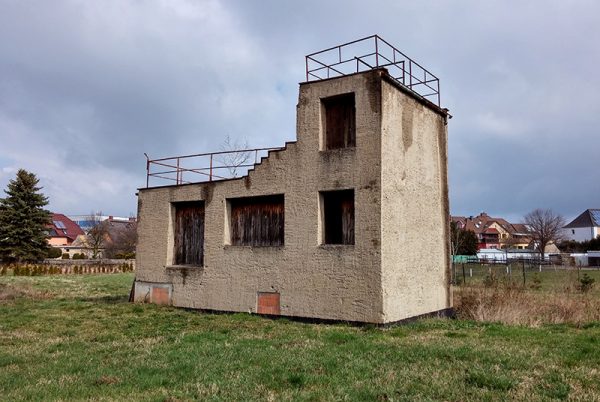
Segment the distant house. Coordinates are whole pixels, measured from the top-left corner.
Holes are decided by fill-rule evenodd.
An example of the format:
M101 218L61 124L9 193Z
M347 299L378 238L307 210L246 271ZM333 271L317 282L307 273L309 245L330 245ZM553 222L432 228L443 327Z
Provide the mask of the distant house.
M137 226L136 218L132 217L128 218L116 218L110 217L104 222L107 222L107 237L105 241L105 257L112 258L119 254L129 254L134 253L137 240L136 232Z
M118 217L110 215L99 215L89 214L87 215L70 215L69 218L73 221L85 232L86 232L97 224L99 221L102 222L107 220L111 222L130 222L135 221L135 218Z
M96 225L103 225L103 239L97 250L97 257L102 258L113 258L113 254L127 251L132 252L135 248L136 237L135 237L137 221L135 217L125 218L109 216L101 217L99 221L87 220L88 226L86 231L89 235L89 230ZM72 255L74 253L82 253L89 257L94 256L93 247L88 236L84 234L76 239L69 248L64 248L63 251Z
M465 217L457 216L452 217L452 221L456 223L459 228L471 231L475 233L478 239L478 249L524 249L528 248L531 242L531 237L525 224L513 224L502 218L491 217L484 212L476 216Z
M566 236L571 240L577 241L579 242L586 241L597 238L600 234L600 209L587 209L572 221L564 227Z
M83 230L73 221L63 214L53 213L52 216L52 221L48 228L48 241L49 245L55 247L68 246L72 244L79 235L84 235Z

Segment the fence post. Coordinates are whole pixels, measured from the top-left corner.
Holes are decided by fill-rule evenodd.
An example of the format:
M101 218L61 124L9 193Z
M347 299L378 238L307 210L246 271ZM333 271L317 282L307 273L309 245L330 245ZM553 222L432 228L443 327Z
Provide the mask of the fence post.
M462 263L462 267L463 281L463 285L466 285L466 279L465 268L464 263Z

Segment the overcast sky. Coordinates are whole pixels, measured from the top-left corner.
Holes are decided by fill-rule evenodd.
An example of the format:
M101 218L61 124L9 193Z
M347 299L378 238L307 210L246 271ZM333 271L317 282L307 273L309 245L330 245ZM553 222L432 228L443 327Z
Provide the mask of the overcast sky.
M90 0L52 1L0 0L0 188L4 188L19 167L35 172L50 199L50 209L67 214L85 214L94 211L127 216L136 212L135 190L145 184L145 152L154 157L219 150L224 136L247 141L251 147L278 146L294 138L298 83L304 79L304 56L311 52L376 33L440 77L443 104L454 116L449 125L449 163L451 212L456 215L474 215L482 211L517 221L533 208L551 208L570 219L588 208L600 208L600 123L600 2L594 1L328 1L186 1Z

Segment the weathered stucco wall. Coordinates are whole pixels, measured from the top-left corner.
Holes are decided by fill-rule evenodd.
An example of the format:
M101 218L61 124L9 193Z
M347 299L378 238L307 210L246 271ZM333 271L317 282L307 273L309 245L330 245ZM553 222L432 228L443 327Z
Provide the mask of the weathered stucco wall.
M382 88L382 180L381 193L382 281L385 321L395 321L452 307L452 299L448 276L449 270L448 219L449 215L447 181L447 128L444 117L398 89L394 83L384 81Z
M446 173L446 129L443 115L433 111L386 81L384 69L327 80L301 84L297 113L297 142L288 144L286 150L273 152L245 178L221 182L143 189L139 191L136 300L172 304L176 306L227 311L257 312L257 292L279 292L281 315L379 323L390 322L451 307L451 299L448 286L449 251L446 244L448 208ZM285 194L285 244L280 247L244 247L228 245L227 198L264 195ZM204 200L205 207L204 267L173 267L173 202ZM319 245L321 227L319 191L354 188L355 204L355 245ZM355 92L356 112L356 147L323 151L323 98L351 92Z
M301 85L297 114L297 142L289 144L286 150L274 152L246 178L209 184L198 184L140 190L138 234L136 300L150 300L151 287L172 284L167 291L157 293L156 303L169 296L174 306L231 311L256 312L258 292L280 292L281 315L380 323L383 319L381 288L380 233L380 104L380 70L367 73ZM243 247L226 245L226 198L284 193L285 201L285 244L281 247ZM205 263L203 268L169 268L173 259L173 217L172 202L205 200ZM355 245L319 246L319 191L352 188L355 192ZM321 98L355 91L356 109L356 148L320 151L322 133Z

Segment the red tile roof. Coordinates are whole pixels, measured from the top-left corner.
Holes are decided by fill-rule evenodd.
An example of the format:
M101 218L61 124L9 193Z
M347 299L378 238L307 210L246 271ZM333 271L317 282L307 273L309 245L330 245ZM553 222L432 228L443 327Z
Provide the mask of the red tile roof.
M66 237L70 243L73 241L79 236L84 234L83 230L74 222L66 216L62 214L54 213L52 215L52 222L49 228L51 231L51 237Z

